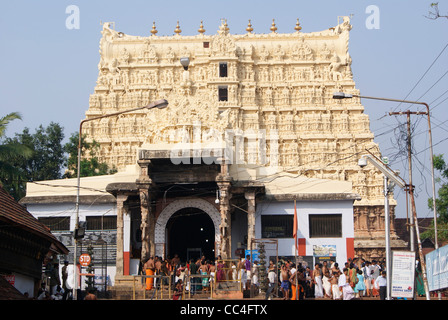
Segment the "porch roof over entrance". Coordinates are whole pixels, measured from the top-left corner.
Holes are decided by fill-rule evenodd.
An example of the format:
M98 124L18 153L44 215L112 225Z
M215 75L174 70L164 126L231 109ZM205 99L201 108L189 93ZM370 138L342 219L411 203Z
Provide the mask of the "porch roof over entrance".
M281 201L298 200L317 201L328 200L326 201L337 200L361 200L360 195L352 192L352 183L347 181L323 179L309 178L295 174L291 174L286 172L281 172L279 173L263 177L257 179L257 183L264 185L266 198Z

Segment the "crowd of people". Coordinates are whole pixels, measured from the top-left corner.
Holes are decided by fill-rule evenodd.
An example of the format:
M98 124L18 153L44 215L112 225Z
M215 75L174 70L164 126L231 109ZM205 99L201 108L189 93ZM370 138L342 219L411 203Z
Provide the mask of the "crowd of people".
M316 263L312 269L310 266L304 266L300 263L296 264L288 260L279 262L278 283L280 287L280 292L279 296L286 300L299 300L309 298L324 298L336 300L342 300L361 299L364 297L378 297L383 300L386 298L386 272L384 263L375 260L369 261L362 259L354 258L356 259L349 259L342 268L335 261L324 261L321 263ZM266 299L270 299L271 295L271 291L266 292ZM270 288L277 281L270 278ZM274 270L273 266L273 261L271 261L269 271Z
M173 299L178 298L181 290L188 291L193 294L201 292L206 293L210 291L212 283L216 281L217 283L228 280L237 281L241 281L243 289L249 289L249 282L253 285L257 285L258 280L257 262L251 263L249 256L238 261L225 261L219 256L214 260L209 260L204 256L184 262L182 262L177 254L172 258L168 257L164 259L158 256L150 257L143 265L142 270L142 274L146 275L146 290L150 290L160 283L166 286L171 283L174 291ZM185 282L187 274L189 277L190 282Z
M387 287L385 261L367 261L361 258L350 259L341 267L337 262L329 260L316 263L314 267L293 262L287 259L270 260L267 270L267 289L265 293L265 299L280 298L286 300L297 300L317 298L340 300L362 299L366 297L371 297L385 300ZM162 284L166 286L172 285L173 299L180 299L183 292L196 293L209 293L212 285L229 280L239 282L243 290L253 289L253 292L260 292L259 275L259 265L257 261L251 261L250 256L236 260L225 261L219 256L214 260L207 260L204 255L200 258L182 262L177 254L172 258L151 257L141 266L141 274L146 275L145 284L146 290L150 290ZM65 262L62 271L62 281L59 280L57 269L48 264L46 270L48 286L43 282L42 287L37 296L37 300L68 300L70 291L66 288L68 262ZM418 288L419 275L417 274L417 294L422 295L422 290ZM89 292L85 299L96 299L93 293ZM419 264L417 263L417 273Z
M271 260L267 269L268 288L266 292L266 299L271 299L274 295L286 300L299 300L309 298L323 298L339 300L361 299L365 297L377 297L381 299L386 299L386 274L384 261L367 261L357 258L347 260L344 266L340 267L336 261L325 261L315 264L313 268L298 263L297 265L289 260L281 260L276 263ZM224 262L219 255L215 261L208 260L204 257L182 263L177 254L172 258L150 257L143 266L143 275L161 275L164 285L172 284L174 292L173 299L179 299L182 290L192 293L209 292L212 281L218 282L228 280L240 282L243 290L254 286L257 293L259 286L259 266L257 261L251 262L249 256L238 261ZM146 277L146 290L150 290L156 285L157 277ZM189 282L184 281L189 274ZM167 278L171 276L171 283ZM194 277L198 274L202 277Z

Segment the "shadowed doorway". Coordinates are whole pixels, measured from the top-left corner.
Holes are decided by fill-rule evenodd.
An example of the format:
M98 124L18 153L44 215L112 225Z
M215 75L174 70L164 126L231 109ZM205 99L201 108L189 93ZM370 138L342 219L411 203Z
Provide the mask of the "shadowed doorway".
M207 259L214 260L215 230L213 222L207 213L199 209L190 207L191 208L183 208L172 215L167 224L167 233L168 237L167 242L168 255L173 258L176 253L180 258L183 263L192 258L196 259L204 255Z

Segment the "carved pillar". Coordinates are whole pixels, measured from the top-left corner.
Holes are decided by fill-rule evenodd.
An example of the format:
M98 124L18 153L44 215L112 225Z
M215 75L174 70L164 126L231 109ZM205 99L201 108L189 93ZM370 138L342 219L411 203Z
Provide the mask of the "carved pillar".
M250 249L252 241L255 237L255 193L254 191L250 191L245 193L245 197L248 202L247 217L248 224L247 239L247 249Z
M220 248L219 253L223 259L231 259L231 228L230 205L230 201L231 195L230 191L231 183L231 178L228 173L227 165L223 162L221 165L221 173L217 176L216 181L219 188L220 196L220 213L221 217L220 230Z
M155 243L154 239L155 233L155 221L154 212L152 209L151 201L153 192L152 194L151 190L153 186L152 181L149 176L149 169L150 161L139 161L140 169L140 175L136 182L138 186L140 199L141 217L141 224L142 240L141 259L142 263L146 262L146 261L150 256L154 256L155 252Z
M128 196L121 194L117 194L117 228L116 251L116 275L122 276L124 273L124 266L123 251L124 241L123 236L124 232L123 228L124 226L123 221L123 217L125 210L124 202L127 200Z
M140 227L142 236L141 260L143 264L149 258L150 246L150 231L149 224L150 226L149 215L149 193L148 189L139 189L140 202L141 214L141 223Z

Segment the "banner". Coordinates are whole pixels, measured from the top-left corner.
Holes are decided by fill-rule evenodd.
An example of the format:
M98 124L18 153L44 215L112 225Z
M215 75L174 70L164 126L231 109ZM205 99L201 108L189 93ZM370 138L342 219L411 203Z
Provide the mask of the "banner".
M429 291L433 291L448 288L448 245L442 247L427 254L425 257L427 269L427 277L428 281Z
M391 297L404 298L413 298L414 296L415 267L415 252L407 251L393 251L392 258L391 290Z

